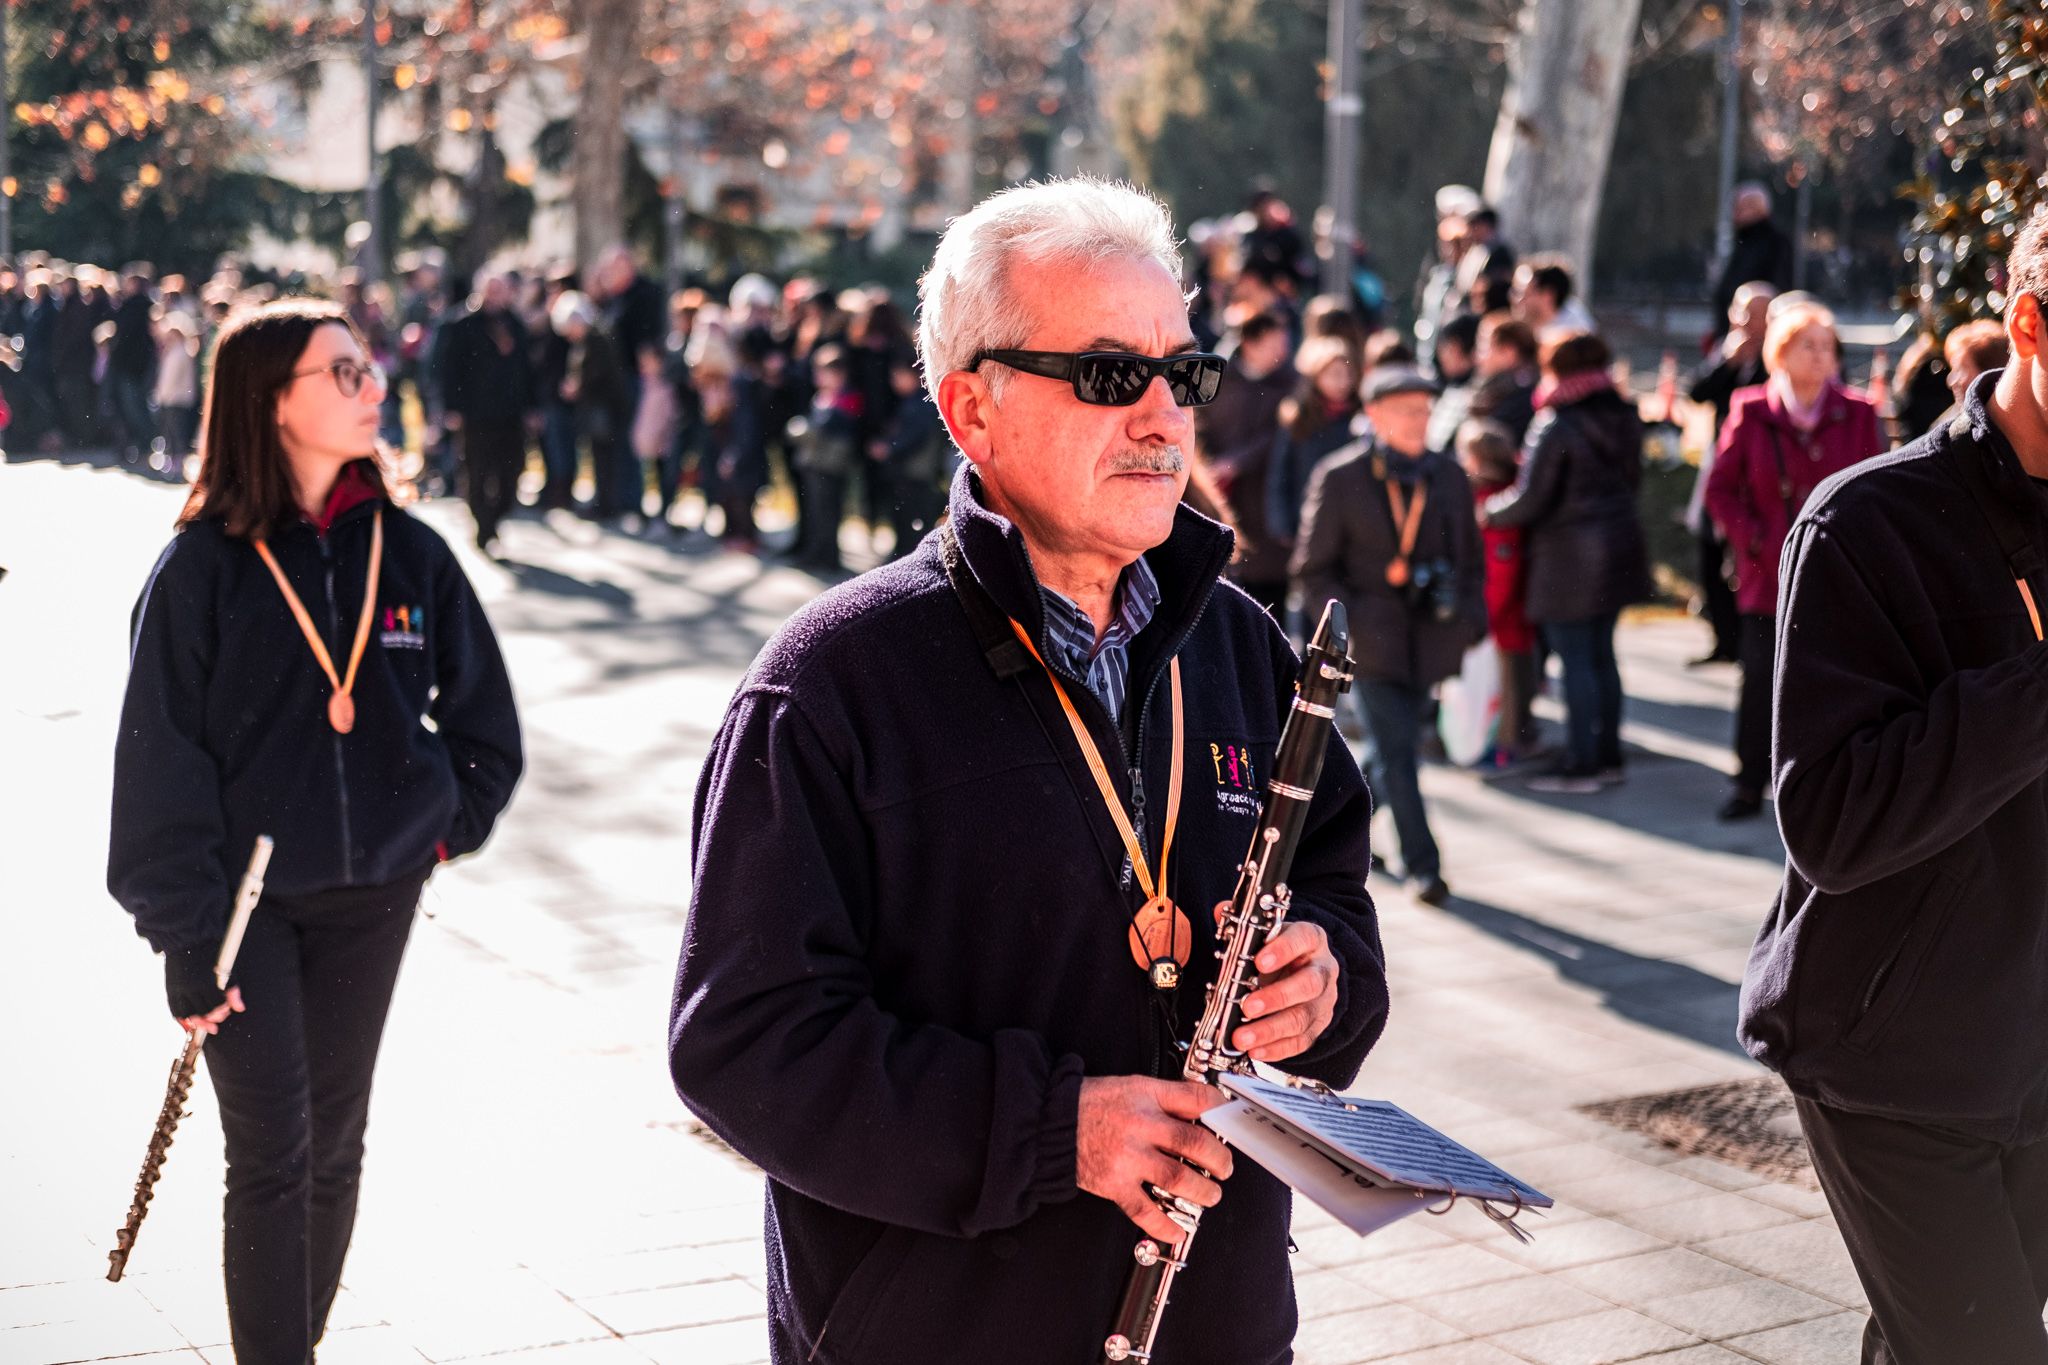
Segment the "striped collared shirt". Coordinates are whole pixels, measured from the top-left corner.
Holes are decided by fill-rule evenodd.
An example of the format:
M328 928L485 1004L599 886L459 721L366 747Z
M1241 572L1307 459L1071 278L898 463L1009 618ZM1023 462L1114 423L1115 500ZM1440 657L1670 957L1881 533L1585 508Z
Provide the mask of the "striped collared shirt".
M1126 568L1120 579L1112 618L1098 646L1092 619L1070 599L1052 589L1040 587L1045 609L1048 661L1066 673L1082 678L1115 720L1121 723L1127 688L1129 643L1152 620L1160 600L1159 584L1142 555Z

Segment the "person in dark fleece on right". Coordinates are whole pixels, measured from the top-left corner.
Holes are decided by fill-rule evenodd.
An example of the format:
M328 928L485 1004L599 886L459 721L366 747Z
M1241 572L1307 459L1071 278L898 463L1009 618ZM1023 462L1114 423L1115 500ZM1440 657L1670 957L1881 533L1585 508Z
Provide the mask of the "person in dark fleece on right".
M2011 363L1978 378L1956 416L1909 445L1846 470L1820 485L1785 545L1778 621L1774 772L1788 865L1781 894L1752 951L1742 991L1740 1034L1749 1053L1782 1075L1793 1092L1817 1172L1872 1307L1860 1359L1868 1365L2048 1365L2048 1047L2048 652L2039 611L2048 583L2048 213L2036 213L2012 247L2005 319Z

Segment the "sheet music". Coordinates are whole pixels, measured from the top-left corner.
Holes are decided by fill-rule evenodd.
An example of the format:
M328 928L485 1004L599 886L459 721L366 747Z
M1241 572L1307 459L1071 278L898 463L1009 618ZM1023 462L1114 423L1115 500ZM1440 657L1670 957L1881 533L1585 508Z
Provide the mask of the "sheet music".
M1330 1161L1347 1161L1386 1184L1544 1208L1552 1206L1550 1198L1388 1102L1327 1096L1246 1076L1230 1075L1220 1079L1222 1087L1248 1105L1266 1111L1296 1130L1296 1135Z
M1201 1121L1238 1150L1328 1212L1360 1236L1368 1235L1431 1205L1431 1200L1410 1189L1378 1186L1341 1166L1268 1113L1241 1099L1205 1112Z

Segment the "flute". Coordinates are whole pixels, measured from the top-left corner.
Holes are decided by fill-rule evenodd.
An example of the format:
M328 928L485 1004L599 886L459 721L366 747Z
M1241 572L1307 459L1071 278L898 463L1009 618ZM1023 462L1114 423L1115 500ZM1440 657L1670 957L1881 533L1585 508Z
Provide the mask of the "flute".
M1266 796L1236 888L1219 924L1218 976L1206 993L1204 1011L1187 1048L1184 1079L1210 1084L1227 1072L1251 1072L1250 1060L1227 1042L1240 1020L1242 999L1260 984L1254 966L1257 954L1281 927L1292 899L1287 878L1334 725L1336 697L1349 689L1353 674L1345 608L1330 600L1309 645L1270 772ZM1168 1248L1147 1237L1135 1245L1132 1268L1103 1352L1103 1360L1148 1362L1175 1276L1185 1265L1201 1219L1202 1207L1151 1187L1152 1198L1181 1231L1181 1237Z
M151 1135L126 1220L116 1235L116 1247L109 1253L108 1281L120 1281L146 1213L191 1089L200 1052L207 1034L194 1028L172 1069L163 1103ZM213 970L218 987L225 991L252 912L261 896L264 875L275 845L271 837L259 835L235 898L232 915Z

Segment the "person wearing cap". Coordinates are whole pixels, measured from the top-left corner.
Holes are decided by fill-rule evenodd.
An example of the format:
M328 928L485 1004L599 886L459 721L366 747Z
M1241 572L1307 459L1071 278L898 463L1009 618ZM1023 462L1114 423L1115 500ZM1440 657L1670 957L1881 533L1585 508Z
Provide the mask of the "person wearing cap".
M1347 605L1357 669L1353 692L1367 733L1366 758L1372 792L1393 814L1405 875L1419 900L1440 906L1449 896L1419 786L1418 741L1430 689L1459 670L1466 650L1486 634L1483 552L1468 479L1453 459L1428 447L1426 436L1438 387L1413 366L1386 366L1369 373L1361 390L1371 435L1329 455L1310 477L1290 573L1305 606L1336 597Z

